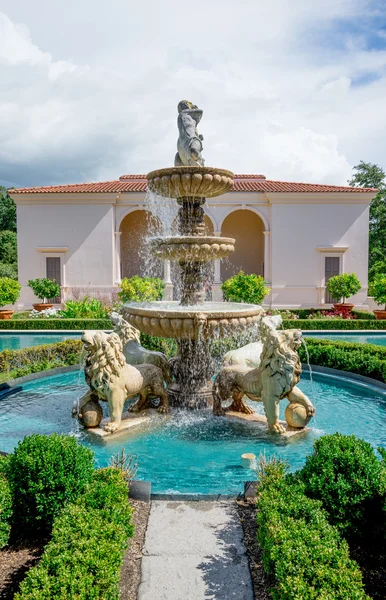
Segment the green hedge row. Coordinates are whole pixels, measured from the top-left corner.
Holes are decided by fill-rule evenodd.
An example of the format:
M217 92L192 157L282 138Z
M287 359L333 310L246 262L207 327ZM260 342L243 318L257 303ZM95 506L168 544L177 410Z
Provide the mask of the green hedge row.
M6 457L0 456L0 549L4 547L8 542L10 531L10 523L13 511L12 508L12 497L10 487L5 474L3 471L3 465L6 461Z
M330 309L286 309L291 313L298 315L299 319L307 319L308 316L316 312L327 311ZM371 312L362 311L358 310L353 310L352 313L358 319L375 320L375 315ZM275 314L278 314L288 312L284 309L276 311L277 310L271 311Z
M364 591L361 573L357 564L350 559L348 545L341 537L337 528L329 524L327 516L319 501L308 498L304 492L304 486L299 483L295 484L290 477L284 477L284 468L281 473L274 469L270 472L268 468L260 484L257 505L258 540L263 552L263 561L266 571L274 576L276 581L272 594L273 600L369 600Z
M100 329L105 330L110 330L114 328L110 319L53 319L45 318L39 319L35 318L33 319L20 319L0 320L0 330L80 330L82 331L87 329L92 330L96 330Z
M298 351L302 362L306 362L308 357L311 364L319 366L329 367L366 376L386 383L386 347L378 346L371 344L366 344L347 342L339 342L321 339L306 338L307 352L303 345Z
M67 600L71 599L86 600L119 600L120 592L119 588L121 564L128 539L133 536L132 510L128 502L128 488L122 473L118 469L108 468L95 471L92 483L86 488L86 492L75 502L66 506L55 521L51 539L46 548L38 566L32 568L21 585L20 592L15 595L15 600Z
M386 330L386 320L356 319L358 320L350 319L322 319L318 320L304 319L285 319L283 322L283 328L286 329L293 329L291 328L306 330Z
M12 372L14 377L22 376L30 373L37 372L56 366L73 365L79 362L82 343L80 340L64 340L66 341L56 343L30 347L20 350L4 350L0 352L0 372L5 373Z

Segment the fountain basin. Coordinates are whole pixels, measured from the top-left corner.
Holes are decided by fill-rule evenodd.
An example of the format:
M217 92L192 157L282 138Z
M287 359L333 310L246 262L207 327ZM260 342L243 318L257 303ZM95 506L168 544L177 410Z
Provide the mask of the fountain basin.
M172 236L174 237L156 238L150 239L151 249L154 255L161 259L191 262L191 261L202 262L224 258L234 251L235 239L210 236L201 237L187 236Z
M233 185L234 174L230 171L208 167L194 166L184 166L180 167L165 168L153 171L147 175L149 189L162 197L173 198L195 197L212 198L224 194L230 191Z
M256 324L264 309L258 305L238 303L208 302L201 304L186 306L182 306L177 302L160 302L127 303L122 307L121 312L124 318L132 325L141 331L150 335L179 339L208 339L219 336L228 336L242 331Z

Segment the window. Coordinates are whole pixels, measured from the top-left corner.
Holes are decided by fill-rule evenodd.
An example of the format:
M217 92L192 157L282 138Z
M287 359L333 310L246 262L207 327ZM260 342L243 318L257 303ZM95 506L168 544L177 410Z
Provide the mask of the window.
M53 279L60 285L62 285L61 278L61 257L46 257L46 277L49 279ZM57 304L61 303L61 297L56 298L48 299L50 303Z
M327 285L328 280L334 276L339 275L340 271L340 257L334 256L325 256L325 284ZM328 303L332 303L337 299L333 299L326 288L325 297L325 302Z

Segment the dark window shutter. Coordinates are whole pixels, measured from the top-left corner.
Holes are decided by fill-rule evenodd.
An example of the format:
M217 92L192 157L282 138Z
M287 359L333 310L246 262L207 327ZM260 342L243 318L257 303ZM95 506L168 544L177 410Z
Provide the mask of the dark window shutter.
M61 257L46 257L46 277L49 279L54 279L61 286ZM57 304L61 302L61 297L49 299L47 300L51 303Z
M329 279L334 276L339 275L340 263L340 257L325 257L325 281L326 285ZM325 303L332 303L337 299L333 299L328 291L326 289Z

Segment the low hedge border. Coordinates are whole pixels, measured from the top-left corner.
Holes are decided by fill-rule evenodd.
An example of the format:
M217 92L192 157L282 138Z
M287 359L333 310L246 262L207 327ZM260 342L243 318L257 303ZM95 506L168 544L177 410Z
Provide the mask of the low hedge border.
M110 468L95 471L92 483L86 488L86 492L75 502L66 506L54 522L51 540L46 547L39 565L31 569L20 587L20 592L15 595L15 600L67 600L72 597L81 600L97 599L112 600L119 600L120 571L128 539L133 536L132 509L128 502L128 487L123 475L119 470Z
M310 364L336 369L361 375L384 382L386 382L386 347L379 346L371 344L364 344L352 342L339 342L323 339L307 338L306 343L306 348L303 346L298 350L301 361L305 363L309 359Z
M293 482L290 476L284 476L284 471L280 474L273 472L264 476L258 490L257 506L258 540L263 552L263 561L266 571L274 576L277 583L271 591L273 600L353 600L370 600L364 591L361 572L356 562L350 559L348 545L341 537L337 528L329 524L327 514L322 508L320 501L307 498L304 492L304 486Z
M72 319L46 318L36 319L20 319L0 320L0 330L83 330L89 329L90 330L109 330L113 329L113 325L110 319Z
M9 539L11 518L13 513L12 504L12 496L10 487L5 474L3 471L3 466L6 462L6 458L4 456L0 456L0 550L7 544Z
M321 319L317 320L305 319L287 319L283 320L283 329L289 329L316 330L351 330L355 331L362 330L386 330L386 320L374 320L361 318L356 320L352 319Z

